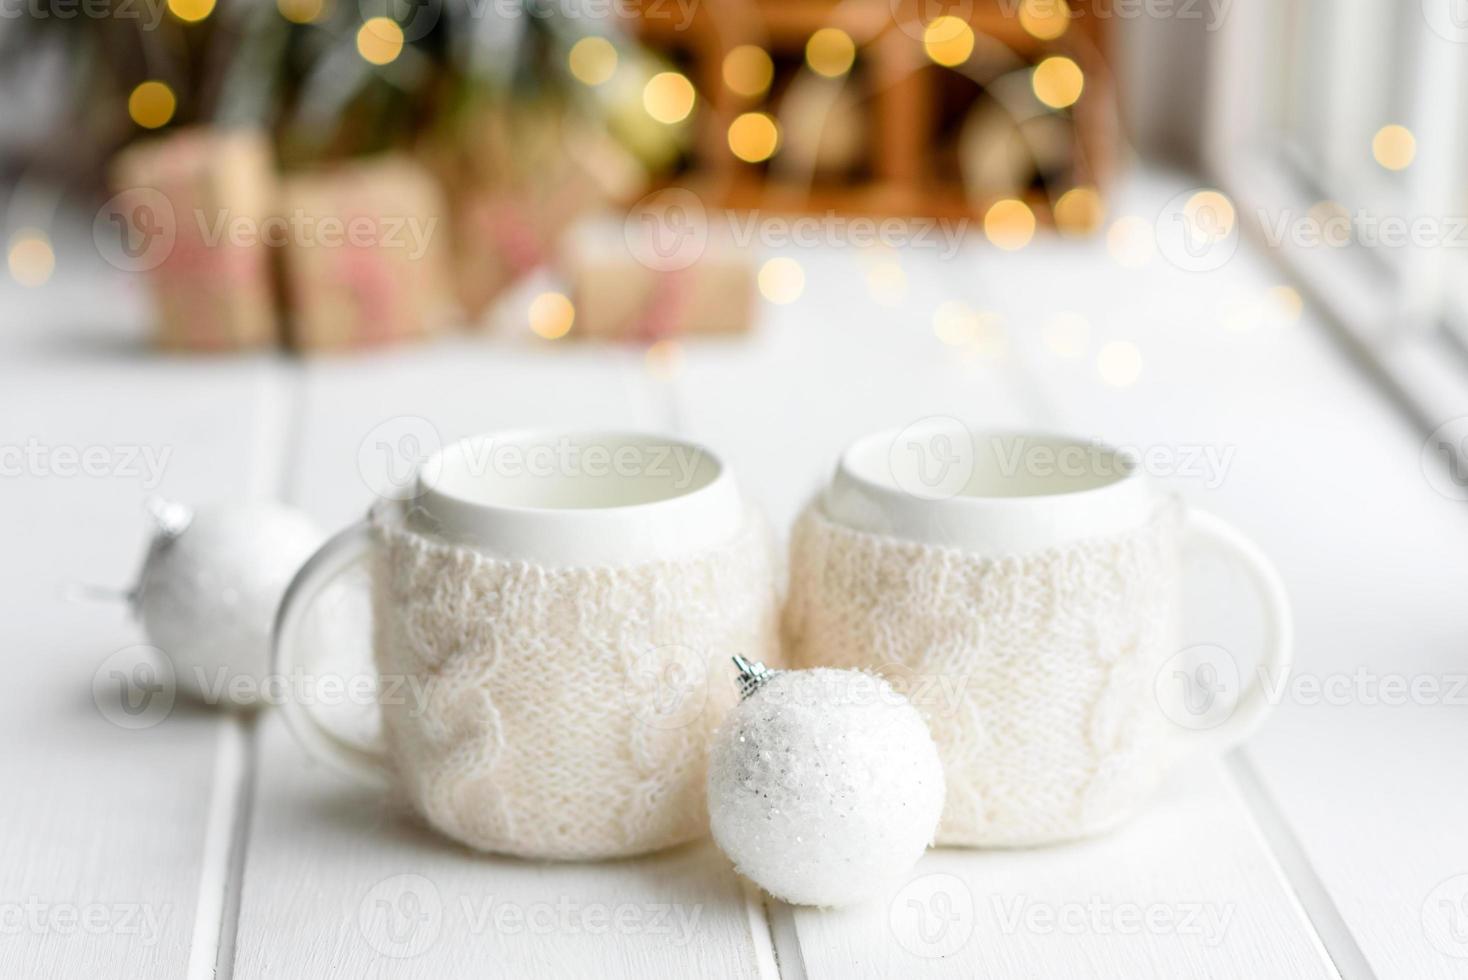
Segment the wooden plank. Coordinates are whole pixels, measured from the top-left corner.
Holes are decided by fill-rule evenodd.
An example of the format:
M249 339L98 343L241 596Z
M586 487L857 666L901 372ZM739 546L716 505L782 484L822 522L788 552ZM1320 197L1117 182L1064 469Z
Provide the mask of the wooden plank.
M1 724L7 745L0 771L12 790L0 815L0 858L4 939L0 944L0 974L8 976L183 976L196 956L210 967L221 918L210 897L223 889L230 820L227 781L218 800L212 779L221 762L238 756L233 724L212 711L179 701L165 714L168 696L160 692L135 716L119 711L113 666L131 678L127 648L145 641L123 604L79 603L63 596L68 583L127 586L135 576L149 532L143 503L151 492L194 503L263 492L261 405L271 397L268 367L263 360L139 360L104 341L111 316L6 287L0 305L17 319L0 372L0 444L6 451L5 507L0 514L0 615L7 625L4 659L15 696ZM32 455L14 476L15 446ZM91 474L77 471L74 453L91 460Z
M774 961L762 918L720 856L704 842L638 860L596 863L540 863L478 855L443 839L375 794L305 760L276 717L265 719L236 945L234 976L343 974L374 977L547 976L770 975ZM444 440L475 432L533 425L667 428L667 411L643 376L642 352L622 348L503 344L461 339L425 349L307 366L295 481L297 498L316 516L335 525L358 517L370 496L358 469L358 449L370 432L407 432L394 420L406 416L430 420Z
M1324 978L1335 974L1232 783L1215 762L1204 762L1181 773L1154 808L1115 835L1070 846L999 853L945 849L930 852L908 882L885 900L838 912L771 907L778 949L785 920L792 919L799 943L799 967L783 955L781 971L818 977L922 975L993 976L1282 975ZM873 305L862 263L849 251L792 252L807 268L806 294L797 304L769 309L764 332L749 345L723 350L689 346L686 372L679 382L679 416L688 432L732 457L744 482L767 504L781 530L828 475L841 446L863 432L944 414L994 428L1053 425L1063 394L1038 387L1033 366L1022 356L1038 323L1025 297L1054 304L1085 295L1056 265L1080 263L1079 251L1055 247L1010 258L970 248L955 262L909 249L901 257L912 292L895 311ZM931 322L941 302L999 314L1006 340L981 344L988 354L939 342ZM1091 901L1108 907L1096 925L1044 927L1045 917L1085 915ZM922 939L919 926L939 931L944 920L970 937L952 947ZM1198 916L1229 917L1220 942L1211 943ZM1137 909L1162 924L1137 930L1128 923ZM911 901L934 915L920 924ZM1012 920L1017 901L1022 919L1007 928L999 913ZM1112 274L1104 265L1091 278Z

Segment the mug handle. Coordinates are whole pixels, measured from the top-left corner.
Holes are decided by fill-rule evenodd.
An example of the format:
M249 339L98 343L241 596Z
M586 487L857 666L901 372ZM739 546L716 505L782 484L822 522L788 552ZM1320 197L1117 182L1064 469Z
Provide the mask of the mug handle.
M1293 617L1287 594L1276 568L1255 543L1226 521L1208 512L1189 509L1183 527L1184 549L1193 544L1221 554L1245 570L1261 602L1265 627L1264 650L1249 682L1241 685L1234 709L1223 723L1211 729L1189 732L1190 745L1202 738L1220 752L1233 747L1249 736L1274 707L1266 696L1261 677L1266 669L1282 683L1288 676L1293 660Z
M372 526L365 519L341 531L327 541L298 571L284 594L275 621L272 640L274 669L278 677L289 678L301 659L300 654L302 632L312 607L323 592L344 574L369 556L373 543ZM312 703L296 700L294 685L285 684L288 692L280 706L289 730L309 756L370 784L386 786L391 782L391 770L384 751L342 737L325 725L314 712Z

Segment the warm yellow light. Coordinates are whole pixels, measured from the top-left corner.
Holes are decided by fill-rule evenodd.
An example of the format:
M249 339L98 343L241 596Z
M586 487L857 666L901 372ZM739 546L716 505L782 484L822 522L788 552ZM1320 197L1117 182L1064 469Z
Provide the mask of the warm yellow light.
M363 59L374 65L387 65L398 58L404 45L404 35L400 26L392 18L380 16L368 19L357 32L356 39L357 50Z
M1071 358L1079 357L1085 352L1090 330L1090 325L1086 318L1077 313L1059 313L1050 318L1042 327L1042 338L1046 346L1056 355Z
M569 68L574 77L585 84L594 86L603 84L613 76L618 64L618 55L616 49L606 38L598 36L587 36L577 41L570 50L568 56Z
M1202 190L1192 195L1185 203L1182 211L1183 217L1195 236L1212 240L1220 240L1227 237L1233 230L1236 219L1235 209L1227 196L1217 190Z
M942 66L953 67L966 62L972 52L975 42L974 34L968 23L956 16L945 15L935 18L925 26L923 41L925 52L931 60Z
M1084 75L1079 66L1070 58L1063 56L1050 56L1041 61L1032 71L1032 86L1035 96L1049 108L1062 109L1073 105L1081 96L1084 86Z
M1303 314L1304 304L1303 298L1297 290L1288 286L1281 285L1270 288L1266 293L1278 314L1278 318L1285 324L1292 324L1298 322Z
M806 64L816 73L826 77L835 78L846 74L853 65L856 51L853 39L842 29L831 27L818 29L808 40L805 49Z
M1056 202L1053 213L1057 230L1068 235L1089 235L1099 228L1104 217L1104 204L1097 189L1089 186L1079 186L1066 191Z
M774 154L779 144L779 130L774 120L768 114L757 112L743 113L731 123L728 132L728 144L731 150L739 159L752 163L761 162Z
M939 305L934 314L932 326L935 336L944 343L953 346L963 346L973 341L979 334L979 315L965 304L957 301L947 301Z
M867 271L866 276L869 293L873 301L883 306L894 307L900 304L907 294L907 279L904 268L895 260L886 259L875 262Z
M176 112L177 102L174 93L168 85L160 81L150 80L141 83L131 91L128 101L129 115L136 124L145 128L156 129L168 123Z
M1384 168L1395 171L1403 170L1413 162L1416 150L1416 141L1411 131L1404 126L1396 124L1382 126L1375 134L1372 141L1372 150L1375 160Z
M747 97L759 96L769 88L773 77L773 63L768 53L759 46L746 44L735 47L725 56L722 66L722 76L727 87L737 94Z
M656 74L645 85L642 96L644 108L653 119L666 124L674 124L686 119L692 110L695 100L695 91L691 82L683 75L677 72L669 71Z
M1070 10L1065 0L1024 0L1019 10L1019 18L1022 28L1033 37L1040 40L1053 40L1059 37L1067 30L1071 15Z
M282 16L293 23L302 24L308 24L317 21L321 16L324 10L325 0L277 0L277 7Z
M565 336L570 330L574 322L575 310L571 301L563 294L552 292L538 294L530 304L528 316L531 329L540 337L550 340L558 339Z
M758 274L758 286L762 295L771 302L778 304L788 304L799 298L803 293L805 282L804 270L796 260L786 257L777 257L767 260L761 267Z
M1104 383L1117 387L1126 387L1134 384L1141 375L1143 366L1141 353L1135 344L1127 341L1112 341L1102 347L1097 357L1097 370Z
M984 215L984 233L991 243L1005 250L1016 250L1028 244L1035 232L1035 216L1027 205L1016 199L1001 199L993 204Z
M39 287L49 280L54 270L55 258L53 249L44 233L36 229L26 228L13 235L8 253L8 268L15 281L26 287Z
M181 21L192 23L200 21L208 17L215 7L215 0L168 0L167 5L170 12Z
M645 365L649 373L655 378L663 380L670 380L682 373L684 358L683 346L677 340L665 339L651 343L645 353Z
M1156 242L1152 224L1135 215L1120 218L1111 224L1107 236L1107 248L1112 257L1121 265L1130 268L1140 268L1148 264L1155 252Z

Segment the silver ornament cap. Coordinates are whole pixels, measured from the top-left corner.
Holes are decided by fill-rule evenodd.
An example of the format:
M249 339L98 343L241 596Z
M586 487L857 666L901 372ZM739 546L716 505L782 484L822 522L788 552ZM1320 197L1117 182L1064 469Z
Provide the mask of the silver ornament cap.
M780 671L769 668L761 662L748 660L737 654L731 657L739 674L737 680L741 701L747 699Z

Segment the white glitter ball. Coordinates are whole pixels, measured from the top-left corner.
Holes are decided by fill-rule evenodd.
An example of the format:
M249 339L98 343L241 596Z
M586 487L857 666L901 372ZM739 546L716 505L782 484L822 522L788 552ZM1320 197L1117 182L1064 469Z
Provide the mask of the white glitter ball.
M289 507L266 502L241 502L200 507L177 539L160 541L145 563L137 605L147 638L170 658L178 688L211 703L258 703L270 665L270 637L277 605L294 575L325 537L310 519Z
M847 904L877 894L912 868L933 838L944 800L944 781L937 751L923 719L904 697L878 676L851 670L815 669L779 672L733 709L715 735L710 758L708 798L713 837L739 871L778 898L797 904L832 906Z

